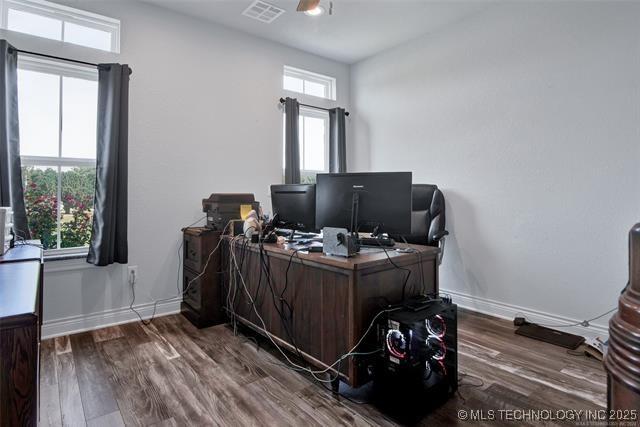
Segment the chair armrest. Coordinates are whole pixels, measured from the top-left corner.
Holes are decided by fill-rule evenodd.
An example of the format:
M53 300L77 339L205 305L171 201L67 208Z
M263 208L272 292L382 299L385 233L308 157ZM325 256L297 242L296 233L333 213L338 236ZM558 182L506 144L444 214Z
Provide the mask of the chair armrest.
M450 234L449 233L446 229L435 234L433 237L435 241L439 241L446 236Z

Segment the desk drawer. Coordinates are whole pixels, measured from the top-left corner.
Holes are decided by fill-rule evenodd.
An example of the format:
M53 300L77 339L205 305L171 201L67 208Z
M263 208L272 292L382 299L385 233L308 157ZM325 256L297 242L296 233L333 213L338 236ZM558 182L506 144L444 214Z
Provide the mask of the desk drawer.
M206 262L206 256L209 254L204 254L203 241L199 236L190 235L185 233L184 236L183 258L184 266L195 271L201 272L204 266L204 262Z
M183 290L186 290L184 297L184 302L190 305L194 309L198 311L202 310L202 283L206 275L198 277L199 273L193 271L186 268L183 271Z

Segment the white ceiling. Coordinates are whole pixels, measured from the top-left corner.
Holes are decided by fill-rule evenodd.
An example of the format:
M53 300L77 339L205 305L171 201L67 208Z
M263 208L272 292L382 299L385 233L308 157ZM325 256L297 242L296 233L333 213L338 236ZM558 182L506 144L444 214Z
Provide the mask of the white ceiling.
M490 1L417 0L333 0L334 12L331 17L327 13L318 17L310 17L295 11L297 0L265 0L287 11L272 23L268 24L240 15L253 0L143 0L153 4L239 30L322 56L347 63L354 63L387 49L424 34L430 33L489 7ZM321 0L321 5L328 9L329 0Z

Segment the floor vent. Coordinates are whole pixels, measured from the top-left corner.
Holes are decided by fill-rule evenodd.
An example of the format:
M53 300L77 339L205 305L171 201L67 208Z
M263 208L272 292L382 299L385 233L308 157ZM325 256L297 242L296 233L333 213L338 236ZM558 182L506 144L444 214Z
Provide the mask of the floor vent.
M255 0L252 4L243 11L242 15L246 16L253 19L266 23L270 23L272 22L285 12L285 10L272 5L263 1L259 0Z

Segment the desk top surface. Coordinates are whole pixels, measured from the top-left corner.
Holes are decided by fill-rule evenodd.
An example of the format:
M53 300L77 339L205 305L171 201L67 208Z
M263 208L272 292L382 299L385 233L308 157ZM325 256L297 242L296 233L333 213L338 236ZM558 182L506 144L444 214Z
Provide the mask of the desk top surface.
M298 251L293 258L316 263L347 270L359 270L389 263L389 258L398 263L403 263L407 261L417 262L436 258L440 250L439 248L427 246L397 243L394 248L386 248L386 255L384 250L380 248L362 248L360 253L352 257L347 258L338 256L328 256L321 253L307 253L302 251ZM291 257L295 251L286 244L263 244L264 250L270 255L277 255ZM254 243L247 243L247 249L254 251L259 251L259 245ZM403 253L395 250L404 248L412 248L415 252ZM241 236L235 245L245 245L246 239ZM234 238L230 236L223 236L228 242Z
M10 248L4 255L0 256L0 264L5 263L17 262L34 260L41 261L43 251L41 247L39 247L40 242L36 240L26 242L30 244L17 243L14 248Z
M0 326L2 326L3 320L9 318L35 315L37 310L37 301L39 285L40 271L40 261L26 261L22 262L10 262L0 264L0 321Z

